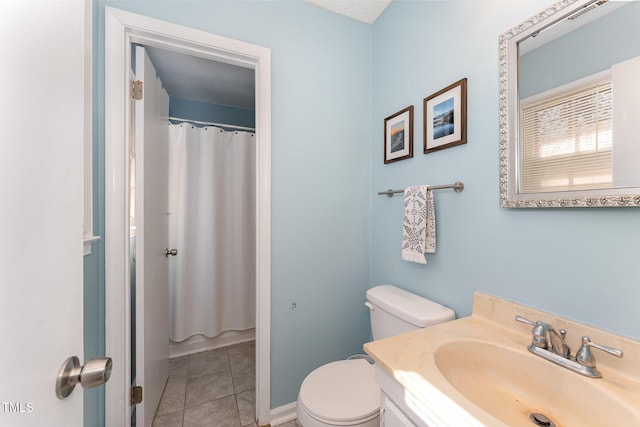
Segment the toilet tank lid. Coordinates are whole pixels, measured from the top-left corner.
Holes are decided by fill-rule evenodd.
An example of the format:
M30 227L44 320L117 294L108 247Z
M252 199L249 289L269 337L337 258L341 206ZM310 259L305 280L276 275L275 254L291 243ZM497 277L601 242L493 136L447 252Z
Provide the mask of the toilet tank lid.
M366 294L368 300L375 305L404 320L418 327L424 327L455 319L455 312L451 309L435 302L404 290L392 285L385 284L377 286L368 290Z

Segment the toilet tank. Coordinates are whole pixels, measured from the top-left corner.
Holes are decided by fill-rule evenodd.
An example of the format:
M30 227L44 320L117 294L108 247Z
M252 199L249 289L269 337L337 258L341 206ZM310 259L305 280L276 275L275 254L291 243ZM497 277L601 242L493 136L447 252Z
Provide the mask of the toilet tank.
M449 308L394 286L386 284L369 289L366 294L367 300L366 304L370 310L371 325L373 339L376 340L426 327L455 319L455 312Z

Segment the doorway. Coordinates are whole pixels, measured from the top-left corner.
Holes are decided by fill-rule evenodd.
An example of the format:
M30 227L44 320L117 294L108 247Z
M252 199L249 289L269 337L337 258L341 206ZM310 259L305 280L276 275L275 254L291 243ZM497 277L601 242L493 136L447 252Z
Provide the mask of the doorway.
M132 319L143 319L132 327L132 386L143 386L144 406L132 406L132 425L150 427L152 420L179 425L182 415L186 424L195 418L211 424L240 417L240 425L255 424L255 292L255 108L255 81L254 70L141 45L134 47L135 79L144 89L134 102L134 136L130 172L132 213L130 222L132 257Z
M256 418L259 425L269 424L270 412L270 363L269 359L270 335L270 164L271 149L270 130L271 113L270 108L270 50L265 48L112 8L105 7L105 39L106 55L105 78L106 109L105 148L105 232L108 237L105 242L106 290L106 350L115 362L111 380L106 389L105 402L105 426L129 426L131 411L129 407L131 355L130 341L131 314L129 250L129 202L127 197L129 186L128 164L131 128L129 95L130 91L131 44L141 44L242 67L253 69L255 73L256 129L256 283L256 343L255 347L256 365Z

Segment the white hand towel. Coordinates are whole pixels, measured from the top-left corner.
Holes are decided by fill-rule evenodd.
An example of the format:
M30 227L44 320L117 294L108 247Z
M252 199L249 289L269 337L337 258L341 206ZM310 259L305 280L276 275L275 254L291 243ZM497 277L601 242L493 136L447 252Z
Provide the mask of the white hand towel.
M434 253L436 248L435 223L435 210L432 191L425 185L420 186L413 186L407 187L404 191L403 237L402 240L402 259L408 261L424 264L427 263L423 253Z

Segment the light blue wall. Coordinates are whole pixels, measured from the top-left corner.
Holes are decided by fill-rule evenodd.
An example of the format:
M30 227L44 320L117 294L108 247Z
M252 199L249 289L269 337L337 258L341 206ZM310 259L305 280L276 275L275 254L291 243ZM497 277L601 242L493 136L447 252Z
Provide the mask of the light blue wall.
M436 191L437 229L437 253L428 256L426 266L400 261L402 199L378 196L373 199L371 284L392 282L450 306L462 317L471 313L472 291L482 291L629 336L640 339L640 281L637 270L640 236L640 211L636 209L578 209L516 210L499 208L498 149L498 36L551 3L534 0L488 0L474 1L393 2L373 28L373 123L372 176L373 192L413 184L438 184L463 180L466 187L462 194L447 190ZM463 77L468 77L468 144L426 155L422 154L422 99ZM415 158L383 165L382 134L384 117L412 104L416 106L415 139Z
M371 80L371 26L329 12L300 1L99 1L97 9L99 24L97 60L98 88L96 99L100 148L95 155L104 157L104 4L270 48L272 52L272 238L271 406L276 407L295 401L300 384L306 374L321 364L362 352L361 346L369 337L368 313L364 305L364 293L369 285L370 233L370 214ZM294 301L298 309L290 310Z
M175 97L170 97L169 113L170 117L174 117L199 121L209 122L248 127L255 127L255 110L230 106L227 105L215 104Z
M611 65L640 55L640 43L635 42L640 38L640 2L631 2L628 5L609 14L594 22L580 28L523 56L520 60L520 99L525 98L610 68ZM548 65L556 62L562 65L554 66Z
M85 361L91 358L104 356L105 347L104 326L104 308L103 275L100 277L100 243L93 243L92 254L84 257L84 302L83 306L84 312L84 355L82 359ZM99 426L94 422L96 418L104 420L104 385L90 389L83 389L84 399L84 426Z

